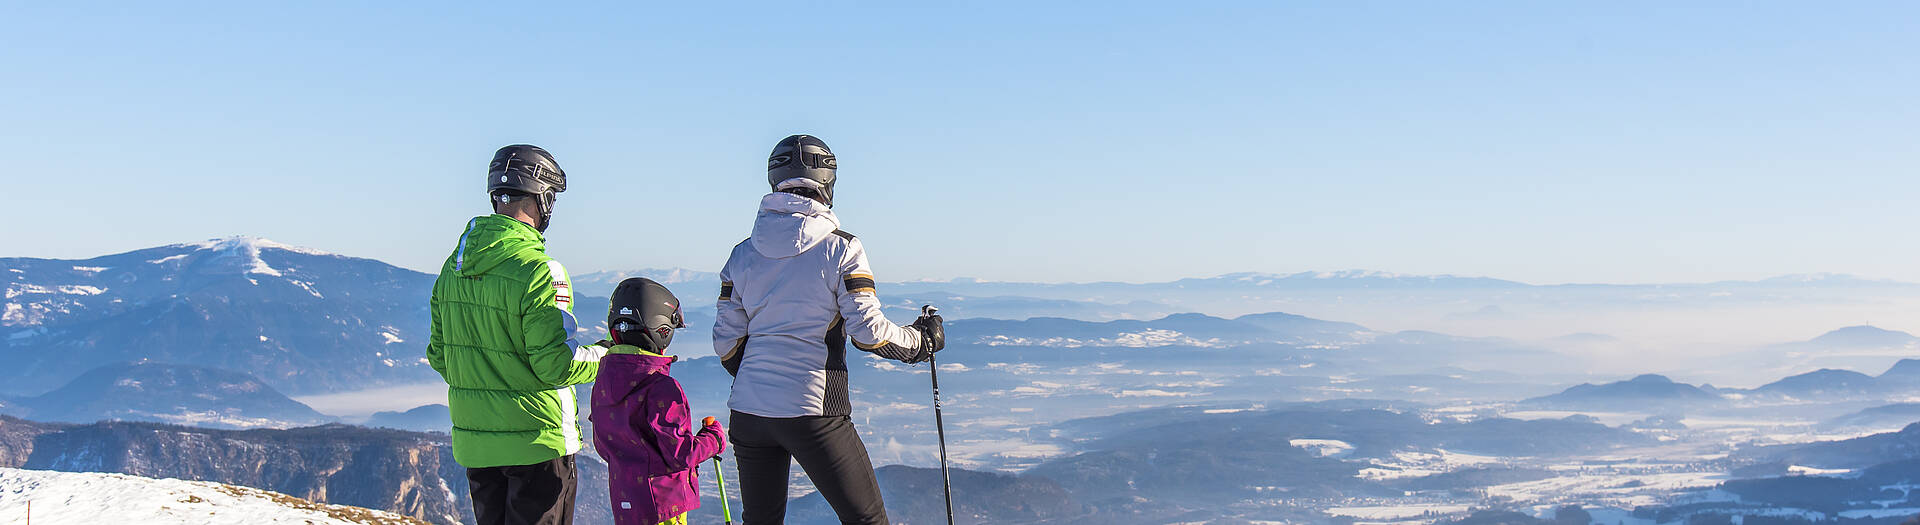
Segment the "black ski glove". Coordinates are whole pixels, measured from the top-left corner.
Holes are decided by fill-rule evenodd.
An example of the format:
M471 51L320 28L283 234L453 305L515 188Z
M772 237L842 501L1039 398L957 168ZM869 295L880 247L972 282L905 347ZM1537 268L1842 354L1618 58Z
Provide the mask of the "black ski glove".
M911 326L919 331L922 336L921 351L923 358L918 361L924 361L935 353L943 349L945 345L943 322L942 316L937 315L919 317Z

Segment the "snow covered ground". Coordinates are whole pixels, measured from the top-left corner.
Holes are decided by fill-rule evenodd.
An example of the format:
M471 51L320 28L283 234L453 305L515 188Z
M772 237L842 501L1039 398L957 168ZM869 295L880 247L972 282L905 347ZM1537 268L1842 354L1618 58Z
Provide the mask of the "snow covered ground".
M1344 458L1350 455L1356 447L1344 441L1325 439L1294 439L1289 442L1292 446L1304 449L1318 457L1327 457Z
M1581 466L1561 471L1561 476L1543 480L1491 486L1484 490L1488 496L1524 503L1564 502L1591 505L1606 505L1628 508L1661 504L1678 492L1691 489L1702 489L1714 486L1727 480L1727 474L1710 470L1696 470L1684 465L1627 464L1600 466Z
M1432 504L1428 505L1409 505L1350 507L1337 507L1326 510L1326 514L1353 518L1367 522L1388 523L1406 520L1415 520L1429 522L1441 516L1465 513L1473 507L1469 505Z
M1394 460L1374 459L1370 461L1375 467L1361 469L1356 476L1371 480L1386 480L1422 477L1446 473L1469 467L1495 465L1505 463L1501 458L1451 452L1443 449L1432 452L1403 451L1394 453Z
M25 523L30 505L32 524L333 524L420 524L418 520L386 512L338 505L319 504L273 492L216 483L170 479L156 479L117 474L59 472L0 468L0 523Z

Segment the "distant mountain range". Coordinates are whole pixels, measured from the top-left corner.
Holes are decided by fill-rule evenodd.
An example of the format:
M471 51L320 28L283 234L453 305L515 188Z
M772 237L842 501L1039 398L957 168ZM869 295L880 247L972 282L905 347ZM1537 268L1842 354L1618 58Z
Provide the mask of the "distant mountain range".
M1723 405L1736 401L1744 403L1768 403L1881 399L1920 392L1920 359L1903 359L1878 376L1847 370L1823 369L1791 376L1751 389L1731 389L1702 385L1698 386L1674 382L1665 376L1646 374L1628 380L1602 384L1581 384L1552 395L1524 400L1521 405L1561 409L1615 411L1644 411L1650 409L1687 409ZM1876 414L1858 414L1859 418L1871 418Z
M1052 283L959 279L882 282L879 288L892 316L911 318L922 303L940 305L950 318L1025 319L1035 317L1058 317L1082 320L1152 319L1175 313L1199 311L1255 312L1297 308L1305 298L1351 302L1384 301L1389 310L1418 304L1428 308L1479 303L1471 312L1446 314L1447 319L1466 320L1515 317L1515 310L1537 308L1671 306L1685 304L1718 305L1748 301L1775 302L1790 298L1814 301L1861 296L1863 292L1920 295L1920 284L1835 274L1788 275L1758 280L1699 283L1603 284L1576 283L1539 285L1486 277L1443 275L1411 275L1365 270L1282 273L1247 272L1144 283L1100 282ZM674 268L592 273L576 277L584 294L607 295L620 278L643 275L667 283L681 298L710 296L719 286L717 273ZM1515 302L1507 308L1495 302Z
M1238 289L1253 288L1327 288L1348 289L1371 288L1452 288L1653 287L1720 287L1835 286L1916 287L1920 284L1831 273L1815 274L1791 274L1756 280L1740 281L1736 280L1692 283L1603 284L1593 283L1533 284L1495 278L1472 276L1403 274L1372 270L1351 269L1335 271L1310 271L1289 273L1238 272L1215 276L1140 283L1128 283L1107 281L1067 282L994 281L963 277L945 280L923 280L888 282L893 285L905 287L948 286L972 289L1000 286L1036 287L1225 287ZM718 273L681 268L645 268L632 270L594 272L575 276L576 280L586 285L611 286L626 277L646 277L667 284L687 282L718 281Z
M1896 431L1850 439L1802 444L1768 446L1742 451L1737 458L1749 462L1775 462L1826 469L1857 469L1890 462L1920 460L1920 421Z
M425 381L437 377L421 357L427 333L427 301L433 277L373 260L321 253L261 239L240 237L159 247L83 260L0 258L0 281L6 281L8 301L0 326L9 332L0 358L10 365L0 370L0 394L39 394L65 383L87 371L106 364L144 360L245 371L286 393L303 394Z
M1765 399L1794 400L1828 400L1877 397L1912 394L1920 391L1920 359L1902 359L1877 376L1849 370L1822 369L1790 376L1749 391L1749 395Z
M1808 340L1769 345L1728 357L1733 361L1779 373L1824 368L1862 370L1881 368L1896 358L1920 356L1920 338L1906 332L1864 325L1839 328Z
M6 283L7 309L0 322L6 340L0 359L11 365L0 370L0 395L37 395L51 390L92 369L109 364L145 361L242 371L289 395L327 393L440 380L423 358L429 323L428 301L435 276L367 259L325 253L257 238L238 237L152 248L82 260L0 258L0 282ZM606 298L582 294L575 303L585 331L591 331L604 320ZM689 320L711 322L711 309L694 309Z
M449 433L451 428L451 421L449 407L443 404L429 404L402 412L383 411L373 414L364 426L375 428L388 428L421 432L432 432Z
M1171 346L1222 347L1264 342L1337 344L1352 343L1373 338L1379 334L1356 324L1321 320L1283 313L1256 314L1230 319L1188 313L1171 315L1151 321L1123 320L1096 322L1057 318L1037 318L1021 320L968 319L952 321L948 330L950 340L990 346L1039 346L1065 348L1089 346L1102 347L1138 347Z
M1877 393L1881 388L1876 378L1866 374L1849 370L1823 369L1787 377L1752 390L1754 394L1784 398L1800 399L1817 398L1843 398L1869 395Z
M0 356L15 366L0 371L0 395L38 395L101 365L142 360L244 371L293 396L436 380L420 356L427 330L426 301L434 276L367 259L324 253L256 238L238 237L158 247L81 260L0 258L0 278L9 300L0 322L6 341ZM1786 277L1759 281L1648 285L1534 285L1491 278L1442 275L1405 275L1358 270L1284 274L1244 273L1152 283L1015 283L965 279L882 283L890 313L905 323L924 302L941 305L950 319L1023 319L1048 317L1090 321L1148 321L1096 329L1060 323L1073 334L1001 334L1021 341L1074 340L1084 344L1163 342L1158 330L1175 331L1202 343L1267 337L1224 324L1210 327L1187 326L1199 320L1174 315L1213 301L1283 290L1305 294L1393 292L1417 295L1453 291L1526 292L1527 297L1562 289L1579 297L1629 290L1675 291L1727 287L1910 287L1914 285L1830 275ZM600 318L591 297L604 297L620 279L644 275L666 283L689 305L690 316L712 315L703 305L718 288L718 274L684 268L585 273L574 278L582 297L576 312L590 329ZM1274 321L1295 324L1281 327L1258 318L1239 317L1230 320L1256 326L1293 343L1345 342L1365 329L1306 318ZM1911 344L1912 337L1863 333L1841 333L1809 344ZM1115 338L1156 331L1124 340Z
M1172 281L1139 283L1104 282L1046 283L1007 281L986 281L964 278L941 281L912 281L893 284L909 290L945 287L964 293L1016 293L1022 290L1050 290L1109 291L1125 289L1212 289L1235 290L1264 289L1306 290L1488 290L1545 289L1582 290L1636 289L1663 289L1667 290L1724 288L1743 289L1793 287L1799 288L1816 287L1850 288L1859 287L1894 288L1916 288L1920 284L1864 278L1842 274L1787 275L1752 281L1722 281L1701 283L1592 284L1588 283L1532 284L1494 278L1450 275L1412 275L1366 270L1314 271L1285 274L1250 272L1231 273L1213 277L1180 279Z
M584 290L597 287L602 289L594 295L609 295L619 282L629 278L640 277L647 278L666 285L686 283L719 282L719 273L680 268L667 268L665 269L645 269L626 271L609 271L593 272L572 276L577 286Z
M1920 403L1896 403L1892 404L1868 408L1830 420L1824 423L1830 427L1849 428L1892 427L1902 427L1920 421Z
M221 428L287 427L319 425L335 420L285 396L249 374L203 367L154 363L130 363L105 366L91 370L58 389L43 395L22 399L0 412L47 421L90 422L105 420L150 421Z
M1897 348L1910 346L1920 342L1920 338L1905 332L1885 329L1871 326L1862 325L1837 329L1803 343L1795 343L1790 345L1812 350L1825 349Z
M923 292L896 292L889 288L881 292L885 314L890 318L904 323L918 317L921 305L937 305L944 317L955 319L969 318L980 319L1019 320L1046 317L1093 321L1124 319L1155 319L1180 312L1175 307L1157 302L1138 300L1117 303L1011 296L984 297L963 295L939 290Z
M1614 410L1624 408L1640 409L1653 408L1679 408L1722 403L1727 400L1709 388L1674 382L1663 375L1647 374L1624 381L1602 384L1584 384L1572 387L1557 394L1526 400L1521 404L1568 409Z
M0 282L5 282L9 301L0 325L7 342L0 350L0 395L0 411L75 422L101 417L189 422L221 403L152 399L152 404L118 406L119 415L83 407L112 402L39 399L93 369L122 363L143 362L245 373L279 394L304 395L438 381L422 357L432 276L367 259L328 254L254 238L241 237L166 246L83 260L0 258ZM1100 353L1059 353L1058 349L1257 348L1296 367L1321 366L1315 373L1359 375L1360 386L1377 378L1409 374L1458 382L1469 376L1443 370L1523 372L1533 380L1579 370L1568 354L1529 343L1490 337L1462 337L1426 331L1379 332L1358 324L1276 312L1225 317L1179 312L1195 293L1256 295L1276 290L1344 297L1399 290L1412 294L1451 290L1492 290L1536 297L1553 290L1605 295L1642 285L1536 285L1479 277L1417 276L1351 271L1285 274L1243 273L1159 283L1005 283L968 280L882 283L889 313L904 323L923 300L944 306L954 346L994 350L995 359L1066 364L1102 357ZM590 273L578 276L576 309L585 337L600 337L606 292L621 279L641 274L670 284L688 305L689 324L675 349L684 356L702 356L712 308L701 306L717 288L717 274L682 269ZM1720 389L1709 393L1803 399L1920 389L1919 363L1905 363L1871 381L1843 372L1818 372L1749 391ZM1851 326L1772 352L1823 354L1846 348L1869 348L1879 356L1915 350L1920 340L1902 332ZM1839 275L1693 285L1644 285L1662 287L1907 286ZM294 409L234 403L238 415L293 424L316 421ZM1633 397L1625 392L1643 384L1549 396L1553 402ZM183 392L220 397L213 383L245 384L202 373L179 385ZM1155 368L1160 359L1191 363L1192 356L1143 354L1134 366ZM1605 337L1586 334L1556 342L1606 341Z

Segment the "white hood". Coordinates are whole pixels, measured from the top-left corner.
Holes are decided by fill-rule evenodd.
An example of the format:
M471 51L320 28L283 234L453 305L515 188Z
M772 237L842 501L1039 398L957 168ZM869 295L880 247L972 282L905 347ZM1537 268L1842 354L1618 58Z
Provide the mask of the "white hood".
M776 259L792 257L805 252L818 244L839 228L840 224L833 212L825 205L806 197L782 192L775 192L763 197L751 236L752 246L763 256Z

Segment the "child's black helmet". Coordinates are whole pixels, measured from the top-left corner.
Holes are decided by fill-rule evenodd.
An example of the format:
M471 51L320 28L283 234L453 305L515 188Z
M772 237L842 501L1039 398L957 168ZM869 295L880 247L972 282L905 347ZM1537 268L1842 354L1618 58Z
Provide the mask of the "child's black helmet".
M637 277L624 280L617 286L610 300L607 321L609 331L617 335L620 343L634 345L651 352L662 352L669 346L675 329L686 327L678 299L664 286L649 279Z

